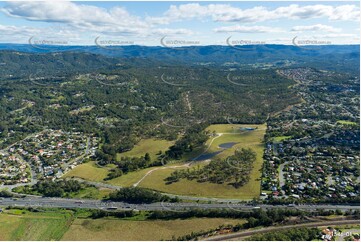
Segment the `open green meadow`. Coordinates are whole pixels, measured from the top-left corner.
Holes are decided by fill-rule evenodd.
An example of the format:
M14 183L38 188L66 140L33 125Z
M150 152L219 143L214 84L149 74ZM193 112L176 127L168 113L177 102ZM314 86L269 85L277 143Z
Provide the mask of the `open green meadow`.
M73 220L72 214L68 212L59 213L51 212L40 212L36 213L30 212L23 210L17 210L13 209L11 210L7 210L3 213L0 214L0 240L60 240L71 224Z
M357 125L357 123L355 122L344 120L338 120L337 122L338 124L349 125Z
M94 220L90 219L76 219L69 229L65 234L61 240L124 240L126 241L131 240L172 240L173 236L177 237L189 234L192 232L198 232L202 230L204 231L217 228L221 225L231 224L233 225L245 223L243 220L216 218L194 218L190 219L162 220L141 221L137 221L114 219L98 219Z
M106 167L100 167L96 165L94 161L92 161L79 165L72 170L66 173L62 178L69 178L74 177L81 178L85 180L94 181L103 181L104 178L106 178L110 168Z
M168 150L168 148L174 144L174 141L170 141L158 139L142 139L136 144L132 150L122 153L118 153L117 156L118 161L121 157L139 157L144 156L148 152L152 160L158 159L157 158L157 153L160 151L164 152L164 151Z
M288 139L292 138L292 136L276 136L278 137L274 137L273 140L275 142L281 142Z

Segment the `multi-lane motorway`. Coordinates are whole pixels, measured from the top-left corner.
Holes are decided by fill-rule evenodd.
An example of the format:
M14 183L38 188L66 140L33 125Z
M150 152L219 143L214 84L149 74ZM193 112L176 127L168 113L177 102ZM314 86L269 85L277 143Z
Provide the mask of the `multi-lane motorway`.
M120 202L106 202L98 200L78 199L52 198L42 197L26 197L22 198L0 198L0 206L4 207L9 205L13 206L32 207L45 207L78 208L100 209L113 210L138 210L151 211L149 210L177 211L196 208L203 209L209 209L222 208L238 210L239 211L257 209L265 209L284 208L304 210L317 210L315 209L333 210L338 209L343 211L359 209L359 206L347 205L300 205L296 206L286 205L266 205L264 204L255 206L250 206L246 204L230 203L175 203L161 202L149 204L131 204Z

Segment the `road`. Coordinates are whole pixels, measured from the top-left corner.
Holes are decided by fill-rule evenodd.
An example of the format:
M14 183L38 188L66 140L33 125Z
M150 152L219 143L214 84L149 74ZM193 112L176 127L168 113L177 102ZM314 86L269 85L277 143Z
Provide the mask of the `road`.
M309 223L298 224L292 225L276 226L269 227L253 230L249 230L230 234L211 237L205 239L203 240L210 241L220 241L239 240L255 235L259 235L259 234L267 232L271 232L288 229L294 228L309 227L333 226L337 225L360 224L360 220L343 220L339 221L328 221Z
M279 170L279 185L282 189L285 184L286 180L284 176L284 166L288 164L289 162L287 161L285 162L281 164L280 163Z
M203 209L214 209L219 208L232 209L236 211L247 211L257 209L246 204L230 203L214 203L210 204L196 203L173 203L161 202L149 204L131 204L120 202L106 202L98 200L78 199L55 198L39 197L25 197L16 199L10 198L0 198L0 206L7 206L40 207L50 207L73 208L105 209L112 208L117 208L122 210L133 209L146 211L159 210L167 211L168 210L180 210L196 208ZM257 206L264 209L286 208L312 211L317 209L330 210L338 209L343 211L359 209L359 206L345 205L313 205L315 206L307 205L302 205L290 207L283 205L267 205L263 204Z

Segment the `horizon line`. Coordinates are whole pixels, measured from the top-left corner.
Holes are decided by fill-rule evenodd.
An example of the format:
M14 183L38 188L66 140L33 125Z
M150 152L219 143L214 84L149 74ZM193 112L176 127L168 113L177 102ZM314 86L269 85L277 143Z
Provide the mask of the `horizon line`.
M110 47L114 48L119 47L151 47L172 48L177 48L198 47L208 47L213 46L226 47L249 46L267 46L271 45L286 46L303 47L310 46L308 47L317 46L352 46L350 45L360 46L361 44L359 43L352 43L346 44L346 43L324 44L315 44L305 45L283 44L274 43L262 44L255 44L235 45L219 44L197 45L187 45L173 46L153 45L139 45L135 44L131 45L105 45L101 46L96 44L90 44L68 45L52 45L40 44L40 45L25 43L0 43L0 45L18 45L34 47L34 48L39 47L97 47L101 48Z

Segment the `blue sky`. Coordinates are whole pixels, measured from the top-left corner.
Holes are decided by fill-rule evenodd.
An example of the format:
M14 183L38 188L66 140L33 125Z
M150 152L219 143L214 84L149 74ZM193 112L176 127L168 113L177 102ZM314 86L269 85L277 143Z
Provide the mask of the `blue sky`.
M28 43L30 38L33 44L96 45L121 45L130 44L168 46L191 45L209 45L214 44L223 45L235 43L292 44L309 42L323 44L358 44L360 35L359 18L360 14L359 3L346 1L334 2L262 2L258 1L250 2L122 2L35 2L0 2L0 43Z

